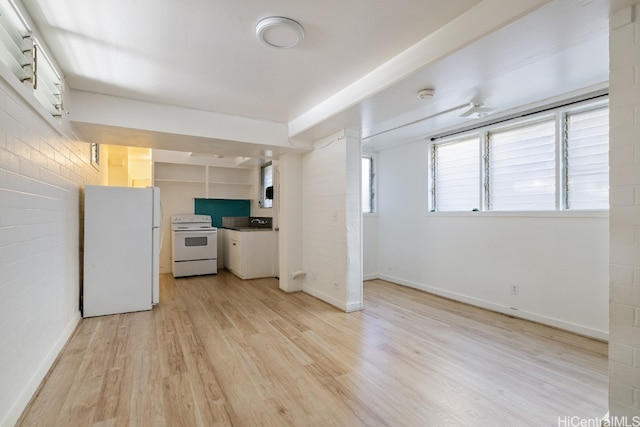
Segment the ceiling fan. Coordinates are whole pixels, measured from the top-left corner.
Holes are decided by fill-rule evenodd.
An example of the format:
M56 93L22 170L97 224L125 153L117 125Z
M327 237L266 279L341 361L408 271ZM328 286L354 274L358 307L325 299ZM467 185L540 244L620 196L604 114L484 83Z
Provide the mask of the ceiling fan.
M460 117L469 118L479 118L484 117L495 110L497 108L484 107L482 102L476 101L471 101L469 104L470 108L467 109L464 113L460 114Z
M425 117L387 129L381 131L370 135L363 136L362 139L364 141L381 135L393 131L412 125L443 115L467 108L466 111L459 115L459 117L475 119L473 118L483 118L498 108L484 107L482 102L477 100L473 100L468 103L452 107L448 109L440 111ZM425 89L418 91L418 95L419 99L431 98L434 93L434 89Z

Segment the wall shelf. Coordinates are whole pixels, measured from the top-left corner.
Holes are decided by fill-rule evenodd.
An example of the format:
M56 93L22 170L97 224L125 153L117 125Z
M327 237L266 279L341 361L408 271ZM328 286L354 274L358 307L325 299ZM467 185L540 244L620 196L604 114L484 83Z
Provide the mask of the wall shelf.
M209 181L209 184L223 185L246 186L251 186L253 185L249 183L235 182L229 182L213 181Z
M254 171L251 169L189 164L161 162L154 162L154 185L170 185L174 183L181 185L192 185L198 188L198 197L202 195L206 198L239 199L251 199L253 195L253 183Z
M204 184L205 183L201 181L189 180L170 179L162 178L157 178L156 177L155 182L163 182L182 183L200 184Z

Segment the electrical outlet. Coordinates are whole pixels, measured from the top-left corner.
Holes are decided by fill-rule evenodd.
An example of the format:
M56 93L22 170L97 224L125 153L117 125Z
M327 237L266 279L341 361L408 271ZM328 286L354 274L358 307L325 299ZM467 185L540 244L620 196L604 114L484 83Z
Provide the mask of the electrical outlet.
M510 286L511 294L516 296L519 295L519 285L515 284L514 284Z

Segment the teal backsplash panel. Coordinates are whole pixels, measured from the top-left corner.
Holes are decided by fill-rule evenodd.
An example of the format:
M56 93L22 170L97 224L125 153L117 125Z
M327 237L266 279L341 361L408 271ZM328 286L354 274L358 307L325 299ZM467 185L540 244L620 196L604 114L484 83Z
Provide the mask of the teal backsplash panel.
M251 200L235 199L211 199L195 198L195 206L194 210L195 214L210 215L212 219L212 226L218 227L222 227L222 217L241 216L250 216L251 206Z

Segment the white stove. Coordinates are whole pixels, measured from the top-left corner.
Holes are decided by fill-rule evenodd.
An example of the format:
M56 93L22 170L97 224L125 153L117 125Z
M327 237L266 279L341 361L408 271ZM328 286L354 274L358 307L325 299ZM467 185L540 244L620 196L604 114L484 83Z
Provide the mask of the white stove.
M171 220L172 230L197 230L218 229L211 225L211 216L207 215L185 215L177 215L171 216Z
M174 277L179 277L212 274L217 274L217 228L211 225L211 217L207 215L198 215L184 214L171 216L172 240L172 272Z

